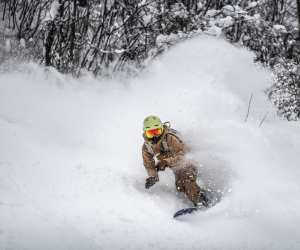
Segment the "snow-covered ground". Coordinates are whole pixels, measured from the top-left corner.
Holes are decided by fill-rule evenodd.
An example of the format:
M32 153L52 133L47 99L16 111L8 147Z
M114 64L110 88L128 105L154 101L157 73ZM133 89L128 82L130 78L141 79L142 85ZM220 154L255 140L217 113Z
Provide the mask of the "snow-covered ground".
M233 46L223 40L203 35L178 45L157 60L136 78L117 80L96 80L87 76L78 81L51 71L46 72L37 65L16 65L0 75L0 249L10 250L35 249L179 249L300 249L300 169L299 165L300 131L299 123L286 122L277 117L264 92L271 83L270 73L254 64L250 52ZM222 201L208 211L176 220L171 217L175 211L189 205L182 195L177 195L174 186L174 178L171 171L160 172L160 181L150 190L144 190L145 171L142 165L141 151L142 139L142 119L149 114L156 114L182 132L192 150L189 156L199 163L203 183L208 184L224 193ZM247 123L245 121L249 99L253 93L253 99Z

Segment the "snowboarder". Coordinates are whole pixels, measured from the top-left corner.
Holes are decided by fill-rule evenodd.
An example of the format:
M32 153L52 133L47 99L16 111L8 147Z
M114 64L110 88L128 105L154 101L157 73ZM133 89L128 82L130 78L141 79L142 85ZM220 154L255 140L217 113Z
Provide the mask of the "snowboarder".
M177 131L171 128L170 127L170 122L162 123L159 117L155 116L149 116L144 119L144 134L143 132L144 143L142 149L142 153L144 166L147 171L149 177L146 179L145 188L148 189L159 181L158 171L164 171L166 167L172 169L175 175L175 182L176 188L179 192L183 192L194 205L195 206L208 206L208 200L203 189L201 189L196 182L197 176L197 168L184 159L186 148Z

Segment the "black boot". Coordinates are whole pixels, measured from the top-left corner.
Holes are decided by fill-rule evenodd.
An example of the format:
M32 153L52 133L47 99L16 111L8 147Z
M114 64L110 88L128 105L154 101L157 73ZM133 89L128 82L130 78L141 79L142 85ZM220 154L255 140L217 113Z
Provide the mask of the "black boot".
M200 194L200 200L199 198L200 202L204 205L202 206L209 207L211 201L207 191L201 191Z
M210 196L211 196L209 191L203 189L199 192L199 196L198 201L196 204L193 204L198 207L209 207L212 201Z

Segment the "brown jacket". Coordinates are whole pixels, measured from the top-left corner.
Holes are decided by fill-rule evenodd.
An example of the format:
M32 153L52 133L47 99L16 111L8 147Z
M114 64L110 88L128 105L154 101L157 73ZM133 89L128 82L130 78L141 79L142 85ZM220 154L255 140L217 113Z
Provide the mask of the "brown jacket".
M185 152L185 147L184 143L180 140L178 136L173 133L167 126L164 126L164 131L162 136L160 140L155 144L151 143L151 140L148 140L144 135L145 142L144 142L142 150L143 162L149 176L153 176L158 177L156 166L155 157L161 160L163 159L171 169L175 170L175 169L180 163L183 159Z

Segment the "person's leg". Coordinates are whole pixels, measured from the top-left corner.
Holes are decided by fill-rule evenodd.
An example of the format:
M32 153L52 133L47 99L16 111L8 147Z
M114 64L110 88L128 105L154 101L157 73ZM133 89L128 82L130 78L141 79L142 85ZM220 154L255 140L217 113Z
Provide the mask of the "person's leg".
M200 199L200 188L196 182L197 176L197 170L195 167L191 166L190 167L186 167L177 171L176 171L175 175L176 183L176 189L180 192L184 192L187 197L190 201L192 201L194 205L197 205Z
M185 181L185 185L184 192L186 196L187 196L190 201L192 201L195 206L197 206L200 201L200 188L196 182L188 179Z

